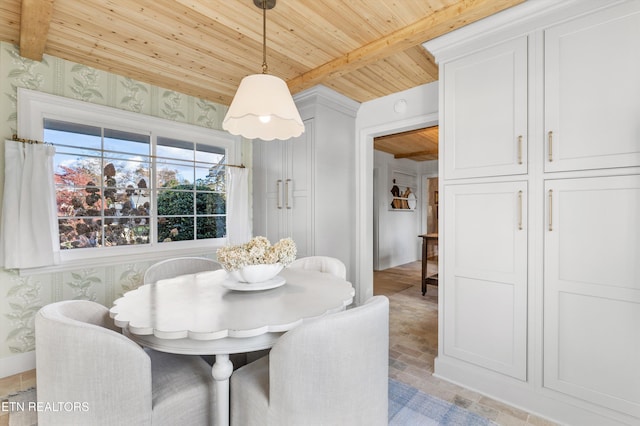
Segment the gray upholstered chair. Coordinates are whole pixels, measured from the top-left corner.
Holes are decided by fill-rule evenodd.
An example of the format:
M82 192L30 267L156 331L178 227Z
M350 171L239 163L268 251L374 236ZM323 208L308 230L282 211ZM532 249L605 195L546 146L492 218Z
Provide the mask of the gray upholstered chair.
M180 275L196 273L221 269L221 265L217 262L208 258L198 257L183 257L179 258L172 258L158 262L150 266L146 271L143 278L143 283L146 284L152 283L162 279L172 278Z
M36 344L37 401L58 409L38 411L38 425L106 425L209 425L213 418L214 387L210 367L198 356L173 355L144 349L118 331L113 324L106 307L90 301L73 300L49 304L40 309L35 318Z
M325 256L310 256L306 257L300 258L292 262L288 267L291 268L297 268L314 270L329 273L343 279L346 279L346 267L343 262L336 258Z
M389 307L387 297L375 296L362 306L305 323L283 335L274 345L269 355L239 369L231 377L231 419L233 426L256 425L264 426L291 425L361 425L365 426L388 425L388 315Z

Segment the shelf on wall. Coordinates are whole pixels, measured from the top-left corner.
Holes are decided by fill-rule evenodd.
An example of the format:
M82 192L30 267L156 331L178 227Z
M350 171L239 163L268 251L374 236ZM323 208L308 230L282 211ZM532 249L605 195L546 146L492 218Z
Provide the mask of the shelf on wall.
M415 194L417 186L417 176L409 173L393 170L391 174L392 178L391 194L390 211L415 211L417 204L417 198Z

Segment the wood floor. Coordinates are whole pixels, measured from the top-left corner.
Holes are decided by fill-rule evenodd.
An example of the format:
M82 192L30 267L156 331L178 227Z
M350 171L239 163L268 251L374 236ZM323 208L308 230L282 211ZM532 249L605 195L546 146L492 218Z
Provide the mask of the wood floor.
M384 294L390 299L390 349L389 372L390 377L479 414L501 425L554 425L554 423L469 390L439 379L432 375L434 362L438 348L438 287L428 285L426 296L422 296L420 284L421 262L414 262L374 273L374 294ZM437 263L430 263L428 273L436 273Z

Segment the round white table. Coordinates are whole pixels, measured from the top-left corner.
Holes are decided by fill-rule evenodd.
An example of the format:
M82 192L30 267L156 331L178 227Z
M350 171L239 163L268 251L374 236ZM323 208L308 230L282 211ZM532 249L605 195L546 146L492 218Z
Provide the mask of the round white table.
M287 280L285 284L276 288L257 291L239 291L226 288L225 283L230 285L227 273L221 270L181 276L145 285L127 293L115 301L110 313L116 324L133 340L146 347L165 352L195 355L216 355L212 371L216 386L217 402L216 425L229 425L229 379L234 369L228 355L270 348L283 333L294 328L305 321L343 310L352 303L355 292L351 283L330 274L301 269L286 268L278 275Z

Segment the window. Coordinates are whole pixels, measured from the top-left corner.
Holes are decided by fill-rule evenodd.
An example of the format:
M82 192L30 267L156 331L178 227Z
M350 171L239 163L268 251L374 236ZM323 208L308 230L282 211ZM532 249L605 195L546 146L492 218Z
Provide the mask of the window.
M40 135L29 133L29 137L54 143L56 150L54 162L60 243L63 260L69 260L170 250L187 250L221 244L220 240L226 236L226 203L224 163L232 162L235 138L221 132L35 92L20 91L20 100L27 98L31 107L29 112L40 131Z

